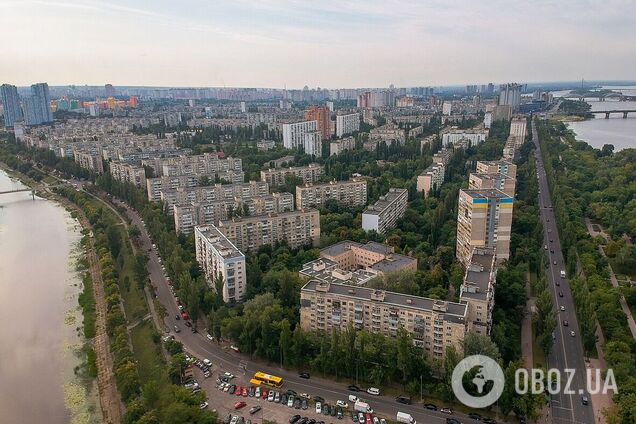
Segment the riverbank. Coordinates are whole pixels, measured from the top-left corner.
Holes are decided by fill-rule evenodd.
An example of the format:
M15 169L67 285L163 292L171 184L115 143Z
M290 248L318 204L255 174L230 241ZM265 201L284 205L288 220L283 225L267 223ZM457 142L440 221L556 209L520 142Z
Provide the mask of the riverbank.
M90 282L90 288L79 295L78 302L82 308L82 315L85 326L82 330L85 336L85 344L81 350L84 354L81 364L75 368L86 370L86 374L97 378L97 386L101 408L101 413L97 421L84 418L70 422L77 423L101 422L117 424L121 422L123 408L120 399L114 380L112 369L112 359L108 347L108 337L106 333L105 304L105 297L102 284L100 268L92 238L93 228L83 212L79 207L65 198L58 195L49 189L46 183L38 182L12 169L0 161L0 168L8 175L36 191L38 196L63 207L82 229L84 235L78 260L85 264L84 274L82 283ZM70 385L64 387L67 409L77 408L83 396L76 386ZM70 322L75 322L77 317L66 316Z

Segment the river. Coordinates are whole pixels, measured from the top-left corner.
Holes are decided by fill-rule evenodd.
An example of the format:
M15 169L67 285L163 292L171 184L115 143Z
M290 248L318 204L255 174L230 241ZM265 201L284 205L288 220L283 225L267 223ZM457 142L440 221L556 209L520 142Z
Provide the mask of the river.
M609 119L605 119L605 115L596 115L595 119L583 121L567 122L568 126L576 133L577 139L584 141L596 148L601 148L605 144L613 144L616 152L628 148L636 148L636 113L630 113L627 119L623 119L622 114L612 114ZM602 110L623 109L636 110L636 102L632 101L621 102L617 101L610 101L600 102L596 100L586 99L586 102L591 105L592 110ZM626 95L636 96L636 86L626 86L620 87L606 86L605 88L620 92ZM554 96L563 95L568 92L557 92Z
M55 424L71 423L75 424L96 423L101 420L94 381L75 374L75 368L81 365L85 356L81 351L83 339L78 331L81 327L82 317L78 304L78 296L81 290L81 278L76 269L76 263L81 254L81 226L64 208L49 200L38 198L32 199L30 191L0 195L0 423L7 424L40 423ZM0 191L25 187L0 170Z

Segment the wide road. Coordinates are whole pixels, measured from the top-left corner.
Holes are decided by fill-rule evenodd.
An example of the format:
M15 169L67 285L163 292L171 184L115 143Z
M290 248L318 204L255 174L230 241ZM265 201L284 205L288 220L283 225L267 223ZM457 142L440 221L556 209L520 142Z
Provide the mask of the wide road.
M182 343L186 351L199 358L205 358L209 359L222 370L238 375L245 373L248 376L259 370L266 371L284 378L286 388L291 388L299 393L306 392L314 396L319 395L326 399L328 403L333 404L335 400L341 399L347 401L349 395L354 393L347 390L347 383L338 383L330 380L314 377L308 380L300 378L296 372L289 371L276 366L268 366L263 370L262 362L252 361L250 357L230 350L227 344L208 341L205 334L199 333L193 333L183 325L183 320L176 320L176 316L179 312L178 306L170 290L160 262L156 250L152 248L152 242L140 216L124 203L114 200L119 205L126 208L126 214L139 229L141 233L140 240L142 244L142 249L148 252L149 260L148 264L149 276L152 284L156 289L157 298L166 308L168 315L165 320L166 327L176 339ZM448 415L435 411L426 410L420 405L405 405L399 404L392 398L384 396L372 396L365 393L361 396L369 402L372 408L378 413L394 420L398 411L410 413L420 424L444 424ZM456 412L452 415L463 423L478 423L463 414ZM176 324L181 330L178 334L172 330ZM438 402L437 407L444 406Z
M537 132L534 120L532 120L532 133L535 146L536 167L539 185L539 200L541 217L544 228L546 251L549 262L547 276L549 288L552 295L557 316L557 326L554 333L554 346L548 358L549 367L561 370L562 380L567 379L567 375L563 371L567 369L573 369L575 373L570 388L574 393L570 394L564 394L564 382L561 383L561 393L551 396L551 409L552 423L557 424L593 424L595 420L590 396L587 394L589 405L583 405L581 399L586 387L586 366L577 317L568 279L561 277L561 271L565 271L564 259L554 213Z

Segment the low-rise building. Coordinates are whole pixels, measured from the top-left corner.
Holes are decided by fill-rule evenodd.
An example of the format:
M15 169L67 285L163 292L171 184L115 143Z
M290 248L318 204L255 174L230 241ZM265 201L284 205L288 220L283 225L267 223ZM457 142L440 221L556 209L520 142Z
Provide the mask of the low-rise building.
M273 149L275 146L275 141L273 140L259 140L257 143L257 149L260 151L267 151Z
M195 227L195 241L196 259L203 270L208 283L213 290L217 290L217 282L222 281L222 292L223 302L232 303L241 301L246 291L247 281L247 274L244 256L214 225Z
M374 230L379 233L384 233L385 231L394 227L397 220L403 216L406 210L408 199L408 189L390 188L388 193L380 198L375 204L368 207L362 214L362 228L366 231Z
M323 281L343 283L357 285L363 285L376 276L395 271L417 271L417 259L395 253L393 247L374 242L363 244L350 241L344 241L320 250L320 258L304 264L299 274Z
M447 348L453 347L459 352L463 351L462 345L466 332L467 305L463 304L432 299L368 288L348 285L314 279L306 283L301 289L300 320L301 328L306 331L321 331L329 333L335 330L345 331L350 325L357 330L363 330L391 337L397 336L399 328L403 328L412 336L414 345L420 347L431 357L440 359L444 357Z
M360 178L354 178L348 181L332 181L328 183L318 184L307 184L296 187L296 207L300 209L324 206L327 201L331 199L335 200L338 204L350 207L357 207L366 205L367 201L367 180Z
M324 168L320 165L313 163L306 166L283 168L269 168L271 169L261 171L261 181L266 182L273 187L285 184L287 176L291 176L301 178L304 184L317 182L324 174Z
M273 214L242 217L229 220L220 220L218 228L242 251L256 251L260 246L285 242L292 250L306 245L318 246L320 238L320 219L319 212L313 209Z

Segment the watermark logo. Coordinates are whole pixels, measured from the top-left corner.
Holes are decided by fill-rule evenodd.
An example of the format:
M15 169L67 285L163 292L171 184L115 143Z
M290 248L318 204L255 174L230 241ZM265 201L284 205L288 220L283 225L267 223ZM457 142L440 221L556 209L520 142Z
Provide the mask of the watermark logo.
M484 408L490 406L498 400L502 393L505 386L505 379L503 371L497 362L487 356L481 355L471 355L460 361L454 369L451 380L452 389L457 399L465 405L474 408Z

